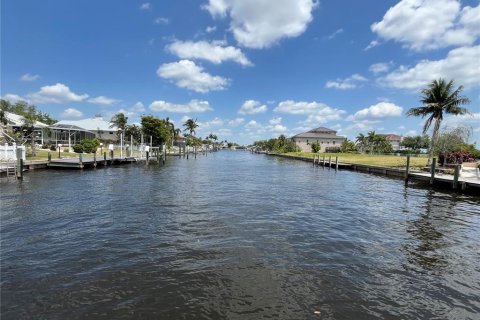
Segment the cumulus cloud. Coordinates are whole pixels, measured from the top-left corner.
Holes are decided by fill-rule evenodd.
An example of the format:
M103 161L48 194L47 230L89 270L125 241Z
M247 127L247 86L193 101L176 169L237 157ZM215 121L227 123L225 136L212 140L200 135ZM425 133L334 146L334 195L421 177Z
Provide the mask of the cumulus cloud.
M83 114L82 112L74 108L67 108L62 112L62 116L66 118L70 118L72 117L77 118L82 116Z
M235 118L237 119L230 120L228 123L230 126L235 127L236 127L244 123L245 119L243 118Z
M280 102L273 112L295 115L306 115L307 117L304 121L300 122L301 126L309 128L332 121L337 120L341 120L346 111L339 109L333 108L323 103L313 101L313 102L296 101L288 100Z
M392 65L392 63L390 62L388 63L377 63L373 64L369 67L369 71L376 75L382 73L388 72L390 69Z
M402 66L390 73L378 79L378 83L391 87L403 89L419 89L424 87L434 79L442 78L447 79L458 79L459 84L469 87L478 86L480 83L480 70L479 66L480 52L480 46L462 47L451 50L445 59L433 61L428 60L424 60L412 67Z
M15 103L19 101L23 101L28 102L28 99L26 99L16 94L12 94L8 93L10 94L5 94L5 95L1 97L1 99L9 101L11 103Z
M41 87L40 91L33 93L28 95L28 98L34 103L40 104L53 103L59 104L63 103L72 102L79 102L84 100L88 98L88 94L78 95L71 91L69 87L61 83L57 83L57 84L49 86L45 86Z
M361 82L364 82L368 80L364 77L358 74L353 74L353 75L347 78L343 79L338 79L335 81L328 81L325 86L327 88L333 88L343 90L354 89L358 87Z
M209 0L208 4L202 6L214 17L230 17L230 29L238 43L246 47L253 48L264 48L269 47L276 43L283 38L287 38L296 37L300 35L306 30L307 26L312 20L312 11L316 6L317 2L313 0L280 0L276 1L266 0Z
M250 130L254 129L258 129L262 128L262 125L257 122L258 121L252 120L248 122L245 126L245 128Z
M148 11L152 9L152 7L151 3L147 2L142 4L141 3L140 10L146 10Z
M170 52L183 59L203 59L211 62L215 64L220 64L225 61L233 61L245 66L250 66L252 64L240 49L230 46L225 46L224 42L214 41L213 42L201 41L196 42L190 41L176 41L166 47Z
M168 18L162 17L157 17L154 21L155 24L169 24L169 22L170 22Z
M228 86L229 80L220 76L213 76L206 72L204 72L202 67L196 65L193 61L187 60L180 60L179 62L167 63L160 66L157 71L157 75L162 78L169 80L175 83L178 87L187 89L202 93L205 93L214 90L223 90Z
M268 109L266 105L261 105L261 103L257 101L253 100L246 100L241 107L238 112L239 114L243 114L245 115L250 114L254 114L265 113Z
M25 74L20 77L21 82L22 81L24 81L29 82L37 80L40 76L38 74L36 75L32 75L28 73Z
M97 97L88 99L87 101L90 103L99 105L103 105L108 106L106 105L111 105L119 101L115 99L106 97L107 96L99 96Z
M371 30L384 39L396 41L413 50L418 51L440 48L450 46L459 46L472 45L480 35L480 6L474 7L467 6L462 8L459 0L402 0L388 10L381 21L372 24Z
M209 26L204 30L208 33L211 33L215 31L216 31L217 27L215 26Z
M396 117L401 116L402 112L403 112L403 108L392 103L388 102L381 102L376 104L358 111L353 115L348 117L347 120L357 121L362 120L376 120L391 117Z
M269 121L269 125L266 126L266 130L279 134L284 133L287 131L287 127L283 125L282 124L282 118L280 117L275 117L270 120Z
M367 47L366 46L364 50L367 51L381 44L380 43L378 40L372 40Z
M160 112L183 113L199 113L214 110L210 106L208 101L202 101L193 99L186 104L176 104L168 102L161 100L152 102L149 107L151 111Z

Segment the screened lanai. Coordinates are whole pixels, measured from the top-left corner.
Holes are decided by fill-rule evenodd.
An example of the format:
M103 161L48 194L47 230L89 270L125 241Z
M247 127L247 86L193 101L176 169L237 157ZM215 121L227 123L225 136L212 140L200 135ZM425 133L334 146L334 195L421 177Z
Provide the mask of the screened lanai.
M60 145L71 147L79 142L84 139L93 139L96 137L95 133L84 129L74 125L58 123L47 127L51 131L49 135L50 141L51 143L55 143L56 146Z

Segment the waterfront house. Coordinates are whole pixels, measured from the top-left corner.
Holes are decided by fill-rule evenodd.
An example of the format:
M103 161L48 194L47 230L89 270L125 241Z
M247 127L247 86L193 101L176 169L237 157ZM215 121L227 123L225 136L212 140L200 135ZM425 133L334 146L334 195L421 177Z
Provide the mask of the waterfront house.
M395 134L379 134L380 136L384 136L390 143L392 147L393 150L401 150L402 148L400 145L403 139L403 137Z
M345 139L345 137L337 135L335 130L329 129L324 127L320 127L303 133L298 134L290 138L296 143L302 152L311 152L311 143L319 143L320 147L320 152L337 151L340 147L342 143Z
M35 143L39 144L43 144L44 140L44 132L48 125L39 121L35 121L33 133L28 133L23 130L24 121L24 117L10 112L5 112L5 116L7 123L6 128L11 130L15 132L22 132L23 139L29 142L31 138L30 134L34 135L35 139Z
M59 144L70 147L78 143L84 139L90 139L97 138L102 141L115 141L118 139L116 127L110 127L111 123L109 121L105 121L102 117L98 117L94 118L77 120L62 120L48 127L50 131L48 140L58 146Z

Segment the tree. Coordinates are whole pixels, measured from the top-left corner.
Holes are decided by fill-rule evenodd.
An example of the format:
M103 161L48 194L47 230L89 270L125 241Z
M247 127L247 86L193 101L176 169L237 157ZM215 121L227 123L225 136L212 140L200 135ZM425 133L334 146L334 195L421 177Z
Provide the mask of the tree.
M342 142L342 143L340 147L340 151L343 153L352 152L356 151L356 146L354 142L350 140L346 139Z
M454 90L454 82L452 79L447 83L444 79L440 79L434 80L425 88L421 90L422 96L420 100L424 106L420 107L412 108L407 112L407 116L415 116L428 117L423 126L423 133L425 134L434 122L434 125L430 141L429 164L433 155L435 145L437 142L438 134L444 114L461 115L469 113L469 111L465 108L461 107L461 105L470 103L470 101L467 97L459 96L463 89L463 85Z
M368 132L366 137L367 145L368 148L370 153L372 153L374 148L375 139L376 135L375 130L374 132L373 130Z
M24 131L25 135L30 137L30 140L32 156L36 156L35 139L35 127L37 119L37 115L35 106L31 105L33 106L29 106L23 116L22 130Z
M122 113L118 113L114 115L110 121L110 124L111 122L110 128L117 127L118 130L117 135L119 136L120 134L125 132L126 124L127 126L128 117L127 117Z
M141 121L142 129L143 133L147 136L152 136L152 141L153 145L158 146L168 143L171 136L170 127L165 120L151 115L142 116Z
M366 136L364 134L360 133L359 133L356 138L356 141L360 150L360 152L364 152L366 147L368 144L368 140Z
M182 125L185 127L184 131L189 132L189 134L194 136L196 132L196 128L198 128L197 120L194 120L190 118Z
M318 153L320 150L320 145L318 141L317 142L311 143L311 149L313 153Z
M132 135L133 138L133 141L138 143L141 139L142 129L138 126L134 124L132 125L126 125L125 128L125 139L128 141Z
M429 143L430 143L428 135L417 135L419 136L410 137L406 137L401 141L400 146L401 146L414 151L417 151L421 149L425 149L429 147Z

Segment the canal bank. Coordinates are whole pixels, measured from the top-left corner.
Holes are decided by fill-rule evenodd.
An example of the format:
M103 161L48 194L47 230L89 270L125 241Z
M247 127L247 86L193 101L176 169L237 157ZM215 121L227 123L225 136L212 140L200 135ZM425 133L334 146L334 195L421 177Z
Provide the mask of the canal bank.
M387 176L402 179L404 179L406 184L410 181L415 182L419 182L426 185L444 188L477 195L480 195L480 179L474 177L468 178L441 173L434 171L433 175L429 172L413 172L407 169L383 167L361 164L348 163L340 161L340 155L333 158L331 156L321 158L319 157L311 158L293 155L269 153L265 153L266 155L291 159L312 163L315 166L319 166L344 170L348 170Z

